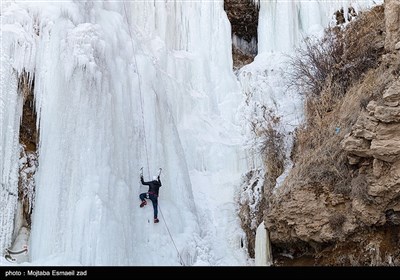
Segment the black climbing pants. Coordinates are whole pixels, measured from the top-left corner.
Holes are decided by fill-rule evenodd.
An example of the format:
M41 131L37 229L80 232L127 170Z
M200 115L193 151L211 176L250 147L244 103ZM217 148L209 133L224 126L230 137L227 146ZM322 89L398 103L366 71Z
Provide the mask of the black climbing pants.
M157 219L158 215L158 196L152 193L146 192L148 193L142 193L139 195L139 199L140 197L141 201L145 201L146 198L151 200L153 205L154 213L154 219Z

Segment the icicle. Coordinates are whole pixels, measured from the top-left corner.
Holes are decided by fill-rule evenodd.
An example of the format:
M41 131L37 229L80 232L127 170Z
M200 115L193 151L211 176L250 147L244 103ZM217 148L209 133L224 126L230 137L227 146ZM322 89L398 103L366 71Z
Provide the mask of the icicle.
M258 266L271 266L272 264L272 256L271 245L270 243L268 230L265 227L264 222L262 222L257 228L256 234L255 249L255 265Z

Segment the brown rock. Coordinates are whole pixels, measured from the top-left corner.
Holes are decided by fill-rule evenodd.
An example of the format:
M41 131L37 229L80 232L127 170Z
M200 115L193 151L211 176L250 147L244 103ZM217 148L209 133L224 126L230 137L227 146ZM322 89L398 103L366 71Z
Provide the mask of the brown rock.
M250 43L253 39L257 39L258 13L258 7L253 1L245 0L224 0L224 8L227 14L229 20L231 24L232 35L234 34Z
M337 206L337 205L345 203L346 200L343 194L339 194L330 192L327 192L328 199L329 203L333 206Z
M376 139L381 140L391 140L395 141L395 140L400 138L400 123L379 123L376 129Z
M400 122L400 107L376 106L374 116L379 120L386 123L395 122Z
M395 48L396 50L400 50L400 41L396 43Z
M385 48L386 50L391 51L395 50L395 46L400 40L400 0L385 0L385 25L386 29Z
M398 80L394 83L384 92L383 97L384 101L387 102L399 102L400 100L400 80Z
M374 138L375 134L374 132L364 129L354 129L353 132L354 136L361 138L364 138L368 140L372 140Z
M388 202L398 202L398 199L396 199L400 193L400 161L395 161L391 166L389 170L385 175L380 177L379 180L371 177L370 184L368 192L371 196L380 197L383 199L379 201L382 205L382 209L388 205Z
M373 205L369 205L365 204L361 199L355 198L352 202L352 209L357 216L358 219L362 222L367 225L376 225L380 224L380 225L384 224L385 220L385 215L376 209Z
M368 193L370 196L377 197L381 196L380 197L384 196L387 191L387 188L383 185L377 182L375 183L370 185L369 188Z
M349 164L351 165L355 165L359 163L360 161L360 157L353 155L349 155L347 156Z
M265 213L265 222L267 228L271 228L270 237L272 242L286 242L289 240L296 240L319 242L327 242L338 238L339 236L336 228L331 225L332 217L343 216L343 220L340 225L341 232L350 232L354 230L356 226L354 217L352 216L351 212L347 211L344 204L346 200L342 194L337 194L333 193L326 187L318 187L307 185L305 186L296 186L287 193L279 195L279 201L274 201L272 206Z
M323 224L327 223L326 214L324 218L320 214L317 220L313 218L315 211L322 212L316 209L325 209L323 201L317 199L315 193L308 188L301 188L295 192L291 192L290 195L285 195L286 199L282 200L280 204L266 212L266 227L268 228L274 225L276 229L270 232L270 238L275 241L284 240L293 234L293 235L307 240L311 239L310 232L313 236ZM301 211L302 213L302 219L298 216ZM308 227L314 228L309 231Z
M351 135L348 135L350 136L344 138L341 143L343 149L356 155L362 157L369 157L370 141L367 140L362 138L358 138Z
M373 175L377 178L379 178L381 176L383 168L383 164L384 164L381 160L377 159L374 159L373 162Z
M384 104L386 106L393 107L397 107L399 105L399 101L391 102L389 102L385 101Z
M375 136L376 126L377 128L378 123L376 119L372 116L367 115L364 113L365 114L361 114L357 120L356 124L353 127L353 132L352 132L354 136L360 138L364 138L368 140L372 140Z
M376 101L370 101L367 106L366 108L367 110L370 114L371 116L371 112L373 114L377 105Z
M383 161L392 162L396 161L400 156L400 123L394 123L388 124L380 123L377 128L376 133L376 138L371 141L370 150L368 154Z

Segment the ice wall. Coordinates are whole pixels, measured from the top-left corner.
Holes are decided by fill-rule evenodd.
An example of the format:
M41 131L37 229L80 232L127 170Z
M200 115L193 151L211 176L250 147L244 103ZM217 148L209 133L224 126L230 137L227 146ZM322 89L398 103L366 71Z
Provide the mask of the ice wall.
M24 20L39 21L39 35L30 51L36 52L35 77L35 93L40 127L39 168L36 177L36 207L34 212L31 245L31 257L33 262L49 258L57 258L88 265L101 264L105 265L162 264L179 264L177 253L163 227L153 228L151 208L139 213L137 194L145 189L139 189L138 176L139 168L149 160L149 170L154 173L160 165L166 170L175 170L163 174L162 205L163 214L174 226L171 230L177 239L181 252L193 242L197 227L188 173L174 122L156 78L156 71L151 60L142 50L136 49L139 39L132 33L132 42L121 4L110 8L89 1L42 5L33 3L8 6L11 20L19 6L24 13ZM18 139L19 118L21 114L14 89L3 98L10 110L2 114L2 127L11 127L2 137L4 153L14 153L6 163L1 181L7 183L17 170L10 164L17 159L15 145ZM147 258L142 257L153 246L166 253L159 255L148 254ZM1 45L10 46L23 42L23 38L12 38ZM22 21L14 21L5 32L12 34ZM15 76L12 67L2 67L6 78ZM34 36L34 24L30 24L31 30L23 30L26 37ZM17 56L8 52L1 52L15 62ZM25 61L20 62L18 69L28 66ZM132 10L126 14L128 18L135 17ZM13 188L15 196L16 185L14 177ZM193 255L193 250L187 249L189 255Z
M10 50L1 44L1 63L3 66L0 73L1 79L0 89L2 93L0 97L0 155L1 159L0 164L0 180L1 184L0 193L0 226L2 230L0 232L0 250L2 251L11 244L11 239L14 222L14 216L18 194L18 168L19 122L22 109L22 96L17 94L17 75L11 71L6 71L6 68L12 69L11 63L6 55ZM13 83L8 83L10 81Z
M11 245L18 194L18 171L19 149L19 125L22 112L23 98L22 94L18 92L18 77L24 69L29 72L33 69L35 56L34 57L35 47L34 36L25 31L33 26L33 22L27 15L27 11L16 6L11 6L6 10L2 10L1 19L1 24L0 66L0 160L0 230L0 251L3 252L5 248ZM2 8L8 6L2 2ZM13 24L16 22L20 23L17 25Z
M4 52L5 59L16 62L18 67L1 66L2 77L12 77L14 69L24 69L35 75L35 99L37 108L40 139L38 151L39 165L36 175L36 199L30 244L31 260L33 264L140 265L180 265L182 259L186 266L195 263L201 233L194 204L189 171L194 170L240 174L243 167L240 145L241 137L235 121L236 108L241 98L239 86L232 72L231 47L229 23L223 9L223 1L122 1L117 2L71 1L38 3L22 2L5 4L2 16L8 25L1 30L10 34L21 32L32 43L22 53L32 55L32 60L16 58L14 53ZM16 190L17 139L21 106L14 89L6 95L2 93L1 123L12 128L2 135L2 153L11 153L3 165L14 173L12 188ZM144 165L145 180L155 174L159 167L163 167L162 181L163 186L160 190L160 224L154 225L152 219L152 207L139 208L138 194L148 189L139 185L139 170ZM10 48L27 40L12 37L1 45ZM175 241L176 249L164 224L165 220ZM7 82L6 87L16 86L15 77ZM12 212L6 223L11 228ZM9 179L2 174L2 183ZM21 17L15 17L16 11L21 12ZM20 24L26 27L23 31L19 30ZM8 233L5 242L11 242Z
M59 9L59 16L53 23L42 28L43 44L38 55L37 84L36 96L40 109L40 159L37 180L38 189L32 234L32 261L54 254L62 254L63 258L91 265L178 265L179 259L173 243L162 224L153 226L152 208L139 209L137 195L146 188L139 188L138 171L141 166L145 166L145 177L150 178L161 165L164 169L162 180L164 186L160 192L160 209L167 223L174 226L170 229L175 238L180 252L189 251L186 263L194 256L193 241L198 231L189 178L175 123L170 111L164 91L157 78L157 70L153 64L152 57L146 54L146 46L135 32L133 22L129 28L127 22L139 14L149 15L154 11L143 8L135 10L129 5L134 2L123 3L110 7L97 2L80 3L76 2Z
M236 145L240 145L242 140L239 131L236 109L242 98L239 84L232 71L230 23L223 8L223 1L173 1L166 3L160 1L128 2L120 13L128 12L136 14L130 21L132 34L140 38L142 43L136 47L151 58L157 75L156 82L161 84L166 96L171 116L175 119L189 169L214 171L227 168L236 171L242 170L243 162L240 149L232 153ZM144 11L147 13L139 13L134 11Z
M241 231L236 214L233 194L246 165L241 130L237 108L242 98L239 84L232 71L230 24L223 8L223 1L174 1L165 6L156 2L154 16L156 24L151 24L144 18L135 18L138 33L146 37L140 30L145 30L148 35L157 34L155 38L145 40L151 46L154 64L157 69L157 81L161 83L167 97L167 102L172 116L175 121L191 181L201 230L197 253L198 257L196 264L205 265L243 265L245 261L240 245ZM135 3L132 8L140 9L141 5Z

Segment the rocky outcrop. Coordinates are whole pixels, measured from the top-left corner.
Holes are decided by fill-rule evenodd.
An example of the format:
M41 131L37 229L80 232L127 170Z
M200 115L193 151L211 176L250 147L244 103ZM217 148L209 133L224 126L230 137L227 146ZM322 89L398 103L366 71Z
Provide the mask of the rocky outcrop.
M385 8L386 28L386 32L385 49L391 51L396 49L400 49L400 0L385 0Z
M397 33L400 21L395 22L400 15L396 1L385 1L386 29L386 48L390 47L385 54L380 54L378 66L374 66L358 80L354 80L344 96L324 115L320 114L319 125L313 124L305 128L303 134L299 134L303 139L294 158L294 166L280 188L275 190L267 199L267 208L264 212L264 222L269 232L276 265L400 265L400 77L400 52L394 50L399 38ZM330 88L324 88L325 93L329 92Z
M311 157L307 162L297 163L285 181L284 185L269 198L269 207L264 213L264 221L269 232L276 260L275 265L297 265L301 264L312 265L379 265L400 264L399 254L400 238L400 122L393 113L399 106L392 106L400 101L397 93L400 93L399 80L395 80L384 90L379 101L371 101L360 114L348 133L343 135L338 148L347 153L349 174L338 172L339 176L348 177L348 191L337 191L337 181L332 180L332 170L336 169L334 160L323 159L323 151L327 150L331 143L326 143L313 155L303 155ZM305 256L309 256L306 263L297 262ZM320 175L315 177L313 169ZM352 257L343 259L344 254ZM283 256L291 256L286 261ZM335 120L340 122L341 115ZM348 96L348 100L355 98Z
M400 79L397 79L383 94L383 102L379 106L376 101L371 101L367 106L367 112L363 112L359 117L351 132L344 139L342 143L343 149L349 152L352 156L356 156L375 159L392 163L398 161L400 157Z
M281 253L289 247L292 264L296 264L296 253L302 255L312 252L313 260L306 265L324 264L339 265L389 264L385 257L390 256L392 262L400 265L400 259L394 256L400 253L399 247L400 243L400 121L395 113L400 107L400 78L392 78L376 101L370 101L364 110L360 111L359 115L347 134L343 133L342 139L337 148L339 153L346 152L349 173L336 172L340 176L347 177L348 191L337 191L338 182L332 178L337 160L324 158L324 152L336 142L336 138L332 137L332 142L323 144L314 155L302 155L311 157L306 161L298 163L287 178L283 186L269 198L269 207L264 213L264 221L270 233L271 241L276 251ZM345 98L342 109L354 102L353 107L362 100L363 92L359 90L354 90L356 97L350 95ZM354 252L354 258L341 263L340 256L361 242L366 246L357 249L360 253ZM380 69L369 76L374 80L365 79L364 84L379 80ZM388 241L383 238L388 234L394 236L389 246L382 248L380 244ZM380 250L378 255L367 250L373 242L375 250ZM340 123L343 116L339 116L334 120ZM341 135L334 136L339 140ZM318 176L313 175L316 170ZM280 260L278 255L277 264Z
M342 143L343 149L347 151L353 159L355 156L366 159L370 159L372 163L372 174L368 174L368 186L367 191L372 199L369 203L356 198L352 202L352 207L353 211L362 222L367 225L383 225L389 221L395 225L400 218L400 114L400 78L398 78L384 91L380 106L376 101L371 101L367 107L367 111L360 115L350 133L346 135Z
M255 4L253 0L224 0L224 8L231 23L232 35L235 35L245 40L249 43L253 40L253 38L257 40L258 16L258 8Z
M355 219L354 215L348 215L350 209L350 205L345 205L343 195L333 193L325 189L319 189L312 185L307 185L294 188L296 189L276 197L277 199L272 202L275 206L280 205L279 207L271 207L265 214L265 219L267 227L270 231L270 237L273 242L278 243L296 242L300 241L321 243L328 242L339 238L338 231L342 233L348 233L353 231L356 227L354 223Z

